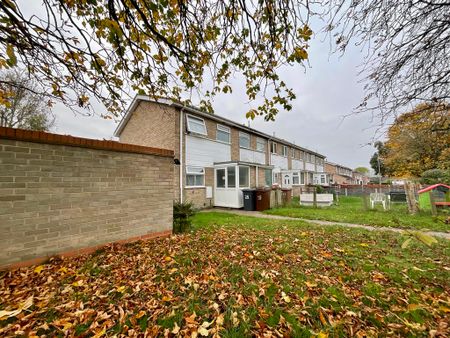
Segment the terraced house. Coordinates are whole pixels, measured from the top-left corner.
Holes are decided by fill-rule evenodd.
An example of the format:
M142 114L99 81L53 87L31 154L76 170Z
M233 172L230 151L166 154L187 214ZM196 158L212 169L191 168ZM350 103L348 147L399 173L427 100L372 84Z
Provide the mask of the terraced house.
M269 135L217 115L203 112L193 107L187 107L177 102L164 99L154 101L145 96L136 96L114 134L123 142L173 150L175 154L175 200L191 201L198 207L220 206L224 207L239 208L243 205L242 189L249 188L269 187L275 184L293 189L294 195L299 193L301 187L310 184L327 184L328 177L324 171L325 156L296 145L280 138Z

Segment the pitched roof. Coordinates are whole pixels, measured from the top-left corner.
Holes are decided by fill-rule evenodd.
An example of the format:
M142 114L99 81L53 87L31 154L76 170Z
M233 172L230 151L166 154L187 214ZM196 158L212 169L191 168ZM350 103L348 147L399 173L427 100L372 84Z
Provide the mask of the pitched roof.
M450 189L450 186L445 184L435 184L425 188L418 191L419 194L422 193L435 189L440 186L444 187L448 189Z
M252 133L289 146L298 149L308 152L324 159L326 156L306 148L302 147L283 139L259 131L218 115L207 113L195 107L185 105L170 99L162 98L156 100L144 95L136 95L127 110L123 118L117 127L114 133L114 136L119 137L121 133L131 117L133 112L139 103L142 101L157 103L164 105L176 107L197 115L221 122Z

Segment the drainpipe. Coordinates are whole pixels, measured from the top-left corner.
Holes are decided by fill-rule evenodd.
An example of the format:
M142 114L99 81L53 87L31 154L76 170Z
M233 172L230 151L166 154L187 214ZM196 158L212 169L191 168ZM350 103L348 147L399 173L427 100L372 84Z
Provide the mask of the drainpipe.
M259 176L258 172L258 168L260 167L256 166L256 188L258 188L259 184L258 176Z
M184 113L183 115L184 111L185 108L183 107L180 112L180 119L179 123L180 127L179 134L180 132L179 149L180 158L179 175L179 180L180 198L180 202L183 203L183 172L184 168L183 151L183 146L184 130L183 126L184 118L183 119Z

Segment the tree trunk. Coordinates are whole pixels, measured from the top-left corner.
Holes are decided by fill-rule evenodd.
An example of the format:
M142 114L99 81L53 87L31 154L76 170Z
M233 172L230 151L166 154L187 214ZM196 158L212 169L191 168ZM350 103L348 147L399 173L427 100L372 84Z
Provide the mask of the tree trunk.
M417 202L416 202L414 190L415 190L414 184L410 182L405 182L405 187L404 185L406 197L407 200L408 210L410 214L416 214L418 210Z

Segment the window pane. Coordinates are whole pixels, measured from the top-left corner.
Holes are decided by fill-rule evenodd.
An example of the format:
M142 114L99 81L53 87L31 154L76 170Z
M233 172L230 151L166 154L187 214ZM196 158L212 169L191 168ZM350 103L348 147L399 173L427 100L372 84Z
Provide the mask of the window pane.
M204 168L194 167L192 167L188 166L186 170L188 173L197 174L203 174L204 172Z
M299 184L304 185L305 183L305 173L302 172L300 175L300 176L301 183Z
M249 168L247 167L241 167L240 165L239 170L239 187L248 187L249 185Z
M189 131L206 135L206 127L203 120L190 116L188 116L188 129Z
M293 173L292 182L294 184L299 184L299 177L298 173Z
M259 139L258 137L256 147L258 151L265 151L266 143L263 139Z
M186 185L189 186L194 186L195 184L195 176L193 175L187 175L186 178Z
M265 169L265 185L267 186L271 186L272 184L272 170L270 169Z
M226 132L221 130L217 130L217 140L228 143L230 143L230 136L229 132Z
M235 167L228 167L227 169L228 187L228 188L232 188L236 187L236 177Z
M196 185L199 186L203 186L204 184L204 176L202 175L197 175L195 176L196 180Z
M275 142L272 142L271 145L271 153L274 153L275 155L276 151L276 146L277 146Z
M242 147L246 148L250 148L250 136L248 134L240 133L239 136L239 146Z
M225 169L218 169L216 172L216 186L219 188L225 188Z

